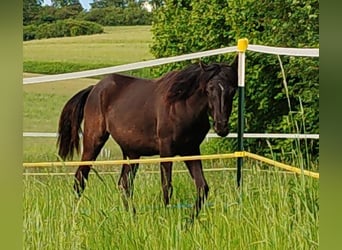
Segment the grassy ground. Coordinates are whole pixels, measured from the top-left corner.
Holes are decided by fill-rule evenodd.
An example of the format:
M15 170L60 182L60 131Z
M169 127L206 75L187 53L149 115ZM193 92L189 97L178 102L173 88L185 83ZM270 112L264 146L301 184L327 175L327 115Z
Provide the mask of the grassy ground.
M89 64L109 64L114 65L140 61L143 60L152 59L152 56L149 51L149 47L151 40L150 26L134 26L128 27L105 27L105 34L91 35L78 37L56 38L38 40L26 41L23 44L23 53L24 61L58 62L67 62Z
M276 170L265 172L269 167L246 159L242 193L235 186L236 171L205 172L210 188L210 196L199 218L192 223L188 222L195 196L194 185L188 173L178 173L173 175L174 194L169 208L164 208L161 197L160 175L146 173L146 169L158 171L158 165L142 165L136 177L134 203L138 213L134 216L123 209L119 190L116 185L120 168L112 166L105 169L114 172L110 175L102 175L103 182L96 175L91 174L86 191L80 200L76 200L72 190L73 177L52 175L42 176L23 176L23 218L24 249L273 249L318 249L319 240L318 231L318 180L284 173ZM149 27L116 27L106 29L106 34L91 36L52 39L24 42L24 63L29 62L31 73L24 73L24 77L34 76L33 72L39 72L43 65L48 72L54 73L74 65L80 69L84 66L92 68L101 64L112 65L138 61L151 58L148 48L151 39ZM23 86L24 98L23 131L56 132L59 115L65 102L75 93L88 85L96 83L99 79L79 79L75 80L27 85ZM57 161L55 138L23 138L24 162ZM120 159L121 155L119 147L110 139L98 159ZM216 168L235 167L235 160L204 161L205 169ZM26 169L25 173L40 172L46 173L67 172L74 173L74 168ZM175 164L175 170L185 170L184 164ZM201 149L208 150L207 144L203 144ZM104 168L96 167L99 171Z
M173 174L174 195L168 208L164 208L161 197L160 174L146 174L142 166L135 182L135 192L133 202L138 213L134 216L123 208L119 191L117 187L118 174L102 175L103 181L91 174L85 194L80 200L76 200L72 192L72 176L24 177L24 243L25 249L191 249L296 249L318 249L319 242L318 233L318 182L310 178L299 178L293 175L257 171L258 165L253 163L254 170L244 172L244 184L242 194L235 188L235 172L224 171L218 172L207 172L206 177L210 186L210 195L199 217L192 223L190 219L195 192L193 184L188 174L178 173Z

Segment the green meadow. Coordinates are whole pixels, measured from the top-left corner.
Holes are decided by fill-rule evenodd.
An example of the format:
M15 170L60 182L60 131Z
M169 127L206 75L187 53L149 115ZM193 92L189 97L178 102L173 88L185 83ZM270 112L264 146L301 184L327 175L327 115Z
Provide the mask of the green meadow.
M204 161L205 175L210 188L209 197L198 218L192 221L190 216L192 212L196 193L194 184L183 163L176 163L174 167L173 182L174 191L170 206L164 207L162 200L159 168L158 164L145 164L141 165L135 181L134 197L131 202L137 210L136 215L124 209L117 183L121 166L95 166L90 176L87 188L81 199L76 199L72 189L74 168L66 167L30 168L23 170L23 249L182 249L312 249L318 249L319 243L319 180L282 171L273 167L251 160L245 160L242 188L237 189L236 184L235 159ZM30 77L41 74L69 72L98 67L102 65L110 66L152 59L149 49L151 35L149 26L134 26L130 27L106 27L104 34L79 37L37 40L23 43L24 63L24 77ZM56 132L60 113L65 102L78 91L98 81L98 77L27 85L23 85L23 132ZM39 138L23 137L23 162L57 161L56 138ZM109 140L97 159L106 160L121 159L120 149L113 141ZM202 143L202 153L209 152L216 138ZM218 153L228 153L223 147Z
M115 65L151 59L153 58L149 51L149 46L151 39L150 26L131 26L119 27L105 27L104 34L84 36L59 38L54 38L28 41L24 42L23 47L24 61L45 62L62 62L90 64L102 64Z

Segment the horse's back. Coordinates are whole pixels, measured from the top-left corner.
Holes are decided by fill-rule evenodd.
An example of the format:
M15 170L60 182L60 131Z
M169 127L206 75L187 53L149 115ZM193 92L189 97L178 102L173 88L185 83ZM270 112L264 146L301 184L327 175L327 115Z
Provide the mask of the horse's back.
M88 98L88 102L96 102L102 106L102 108L111 108L113 105L119 108L128 109L137 107L141 107L142 103L146 105L147 102L153 102L153 94L155 91L155 84L153 80L138 78L117 74L110 74L105 77L96 84L93 89Z

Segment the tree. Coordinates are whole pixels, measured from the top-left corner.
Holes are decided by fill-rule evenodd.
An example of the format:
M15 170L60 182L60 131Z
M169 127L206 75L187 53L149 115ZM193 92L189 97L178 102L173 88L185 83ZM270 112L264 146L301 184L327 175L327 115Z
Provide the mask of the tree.
M59 8L69 6L76 6L80 7L79 6L83 9L81 4L80 4L79 0L51 0L52 6L57 7L55 8Z
M147 2L152 5L152 6L154 10L163 6L165 2L164 0L148 0Z
M23 0L23 24L26 25L32 23L38 15L40 9L43 2L43 0Z
M36 24L49 23L51 23L57 20L58 19L56 16L56 8L52 6L42 6L42 7L39 12L39 14L36 19Z
M95 1L91 9L87 12L82 14L80 17L88 21L93 21L105 26L126 25L144 25L151 24L152 14L145 9L143 7L139 1L131 0L117 2L118 6L114 6L106 7L105 6L109 5L109 2L114 3L112 1L102 1Z
M307 133L319 133L319 60L315 58L306 58L282 56L280 59L284 67L285 75L285 83L281 70L280 62L276 56L250 53L247 58L247 75L246 112L247 116L246 131L253 132ZM231 9L226 18L232 26L231 36L236 38L249 37L250 43L284 47L319 47L319 0L303 1L278 0L272 1L254 1L250 0L242 2L236 1L231 2ZM315 140L302 145L306 141L283 140L279 141L269 140L273 153L281 153L285 148L289 155L297 153L294 149L300 147L305 154L310 154L313 159L318 159L318 152L319 142ZM259 148L267 148L265 139L250 141L249 147L256 152L262 152Z
M90 3L92 9L99 8L116 7L118 7L123 8L127 6L127 0L94 0L94 2L92 3Z

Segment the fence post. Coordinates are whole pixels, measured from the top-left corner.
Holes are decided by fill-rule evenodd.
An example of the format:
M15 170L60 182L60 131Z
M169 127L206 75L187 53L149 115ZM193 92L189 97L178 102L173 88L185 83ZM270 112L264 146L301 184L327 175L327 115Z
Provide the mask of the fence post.
M245 51L247 50L248 44L248 38L238 39L237 52L238 50L238 151L242 152L243 151L244 151L243 139L244 127L244 115L245 93ZM242 175L241 171L243 164L243 157L238 157L237 162L237 185L239 188L242 181Z

